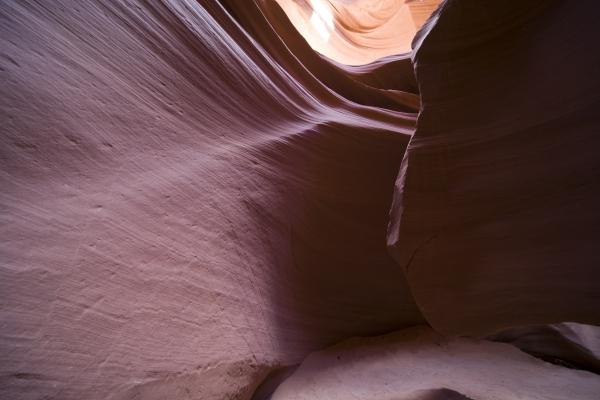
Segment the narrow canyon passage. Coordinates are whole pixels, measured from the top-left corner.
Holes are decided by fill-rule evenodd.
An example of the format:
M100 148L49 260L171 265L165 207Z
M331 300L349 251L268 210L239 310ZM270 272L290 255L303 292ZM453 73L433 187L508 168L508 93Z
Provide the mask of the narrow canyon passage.
M596 151L600 98L599 59L593 2L504 1L493 6L472 0L353 0L154 0L92 1L0 0L1 147L0 167L0 398L22 399L250 399L269 373L285 366L300 366L259 396L274 399L320 399L547 398L591 398L600 391L598 375L600 288L596 244L600 237L599 160ZM514 368L535 377L528 382L508 369Z

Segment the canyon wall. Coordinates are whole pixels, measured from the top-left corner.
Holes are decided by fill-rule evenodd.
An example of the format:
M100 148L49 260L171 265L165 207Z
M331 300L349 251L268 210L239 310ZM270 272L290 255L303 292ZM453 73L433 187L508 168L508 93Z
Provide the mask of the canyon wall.
M1 269L0 397L18 399L49 397L65 399L157 398L168 393L205 399L246 395L273 365L298 363L306 353L350 335L379 333L424 322L405 285L403 275L386 250L385 237L394 179L415 123L418 100L414 93L396 91L382 101L375 94L385 91L360 82L342 69L333 67L304 45L305 54L292 54L283 43L303 40L294 29L276 33L258 5L250 2L223 4L210 0L199 2L166 1L142 2L3 1L1 7L2 134L1 139ZM347 82L349 90L340 95L325 83ZM410 66L410 59L396 61Z
M272 368L298 363L309 353L350 336L374 335L426 323L444 334L491 335L535 353L519 327L569 321L598 324L600 295L595 246L600 236L597 141L599 88L594 2L507 1L484 5L474 0L448 0L415 38L413 54L386 53L369 65L342 65L313 50L275 0L37 1L0 1L0 113L3 123L0 138L0 397L15 399L59 398L64 399L247 399ZM427 329L422 328L429 347L442 340L458 353L477 347L494 359L509 347L515 361L546 377L555 373L593 390L595 378L552 369L506 345L443 339ZM597 351L593 349L573 360L596 367ZM426 369L446 355L429 349ZM405 344L390 365L405 365ZM556 357L573 356L568 347L585 341L570 341Z

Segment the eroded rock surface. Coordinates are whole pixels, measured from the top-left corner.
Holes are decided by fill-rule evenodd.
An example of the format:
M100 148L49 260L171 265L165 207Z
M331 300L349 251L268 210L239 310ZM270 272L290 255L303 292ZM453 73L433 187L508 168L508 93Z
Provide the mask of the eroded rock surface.
M399 270L385 248L385 233L394 180L416 118L414 92L373 105L366 94L379 91L354 80L341 69L327 67L321 57L308 54L310 69L281 42L303 40L292 28L283 38L270 26L259 6L251 2L175 1L145 2L2 1L0 31L2 94L0 101L2 124L0 163L1 244L0 293L0 397L15 399L100 399L155 395L171 389L201 399L241 392L271 366L297 363L310 351L356 333L371 334L423 322ZM203 374L214 366L240 365L244 376L227 382ZM353 90L342 96L326 85L327 80L356 82Z

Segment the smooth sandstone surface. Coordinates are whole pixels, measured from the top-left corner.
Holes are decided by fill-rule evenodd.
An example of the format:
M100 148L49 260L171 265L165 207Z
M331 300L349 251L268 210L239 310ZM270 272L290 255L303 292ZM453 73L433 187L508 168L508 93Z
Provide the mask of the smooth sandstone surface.
M486 336L510 327L565 322L600 324L600 253L597 245L600 239L600 158L598 154L600 123L600 86L597 18L599 2L519 1L482 2L474 0L448 0L415 40L414 62L422 105L415 134L410 141L397 182L388 239L392 252L405 271L411 292L429 324L442 333Z
M473 339L444 337L425 327L416 327L392 334L371 338L355 338L310 355L290 377L279 386L272 396L271 400L335 400L339 399L384 400L495 400L518 399L562 400L567 399L596 399L600 389L600 378L591 372L571 370L546 363L530 356L509 345Z
M423 321L404 283L403 274L386 251L385 234L394 181L416 118L415 94L398 95L374 107L365 93L379 93L379 89L360 83L315 55L309 69L281 42L303 40L292 28L283 38L268 23L259 4L233 1L221 4L212 0L141 2L2 1L0 9L1 80L0 227L0 397L15 399L59 398L63 399L160 398L168 393L195 399L246 398L272 366L297 363L310 351L354 334L376 334ZM327 80L356 82L352 92L342 96L322 82ZM268 38L269 48L247 32L255 28Z

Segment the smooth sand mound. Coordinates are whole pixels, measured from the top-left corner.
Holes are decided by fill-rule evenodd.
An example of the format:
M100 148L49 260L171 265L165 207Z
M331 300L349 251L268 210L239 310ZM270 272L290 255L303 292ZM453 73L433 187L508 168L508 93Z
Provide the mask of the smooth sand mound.
M461 399L492 400L523 399L534 400L596 399L600 390L600 377L592 373L567 369L550 364L530 356L510 345L462 338L446 338L425 327L417 327L380 337L352 339L330 348L311 354L289 378L282 383L272 396L272 400L345 400L349 399L376 400L455 400Z

